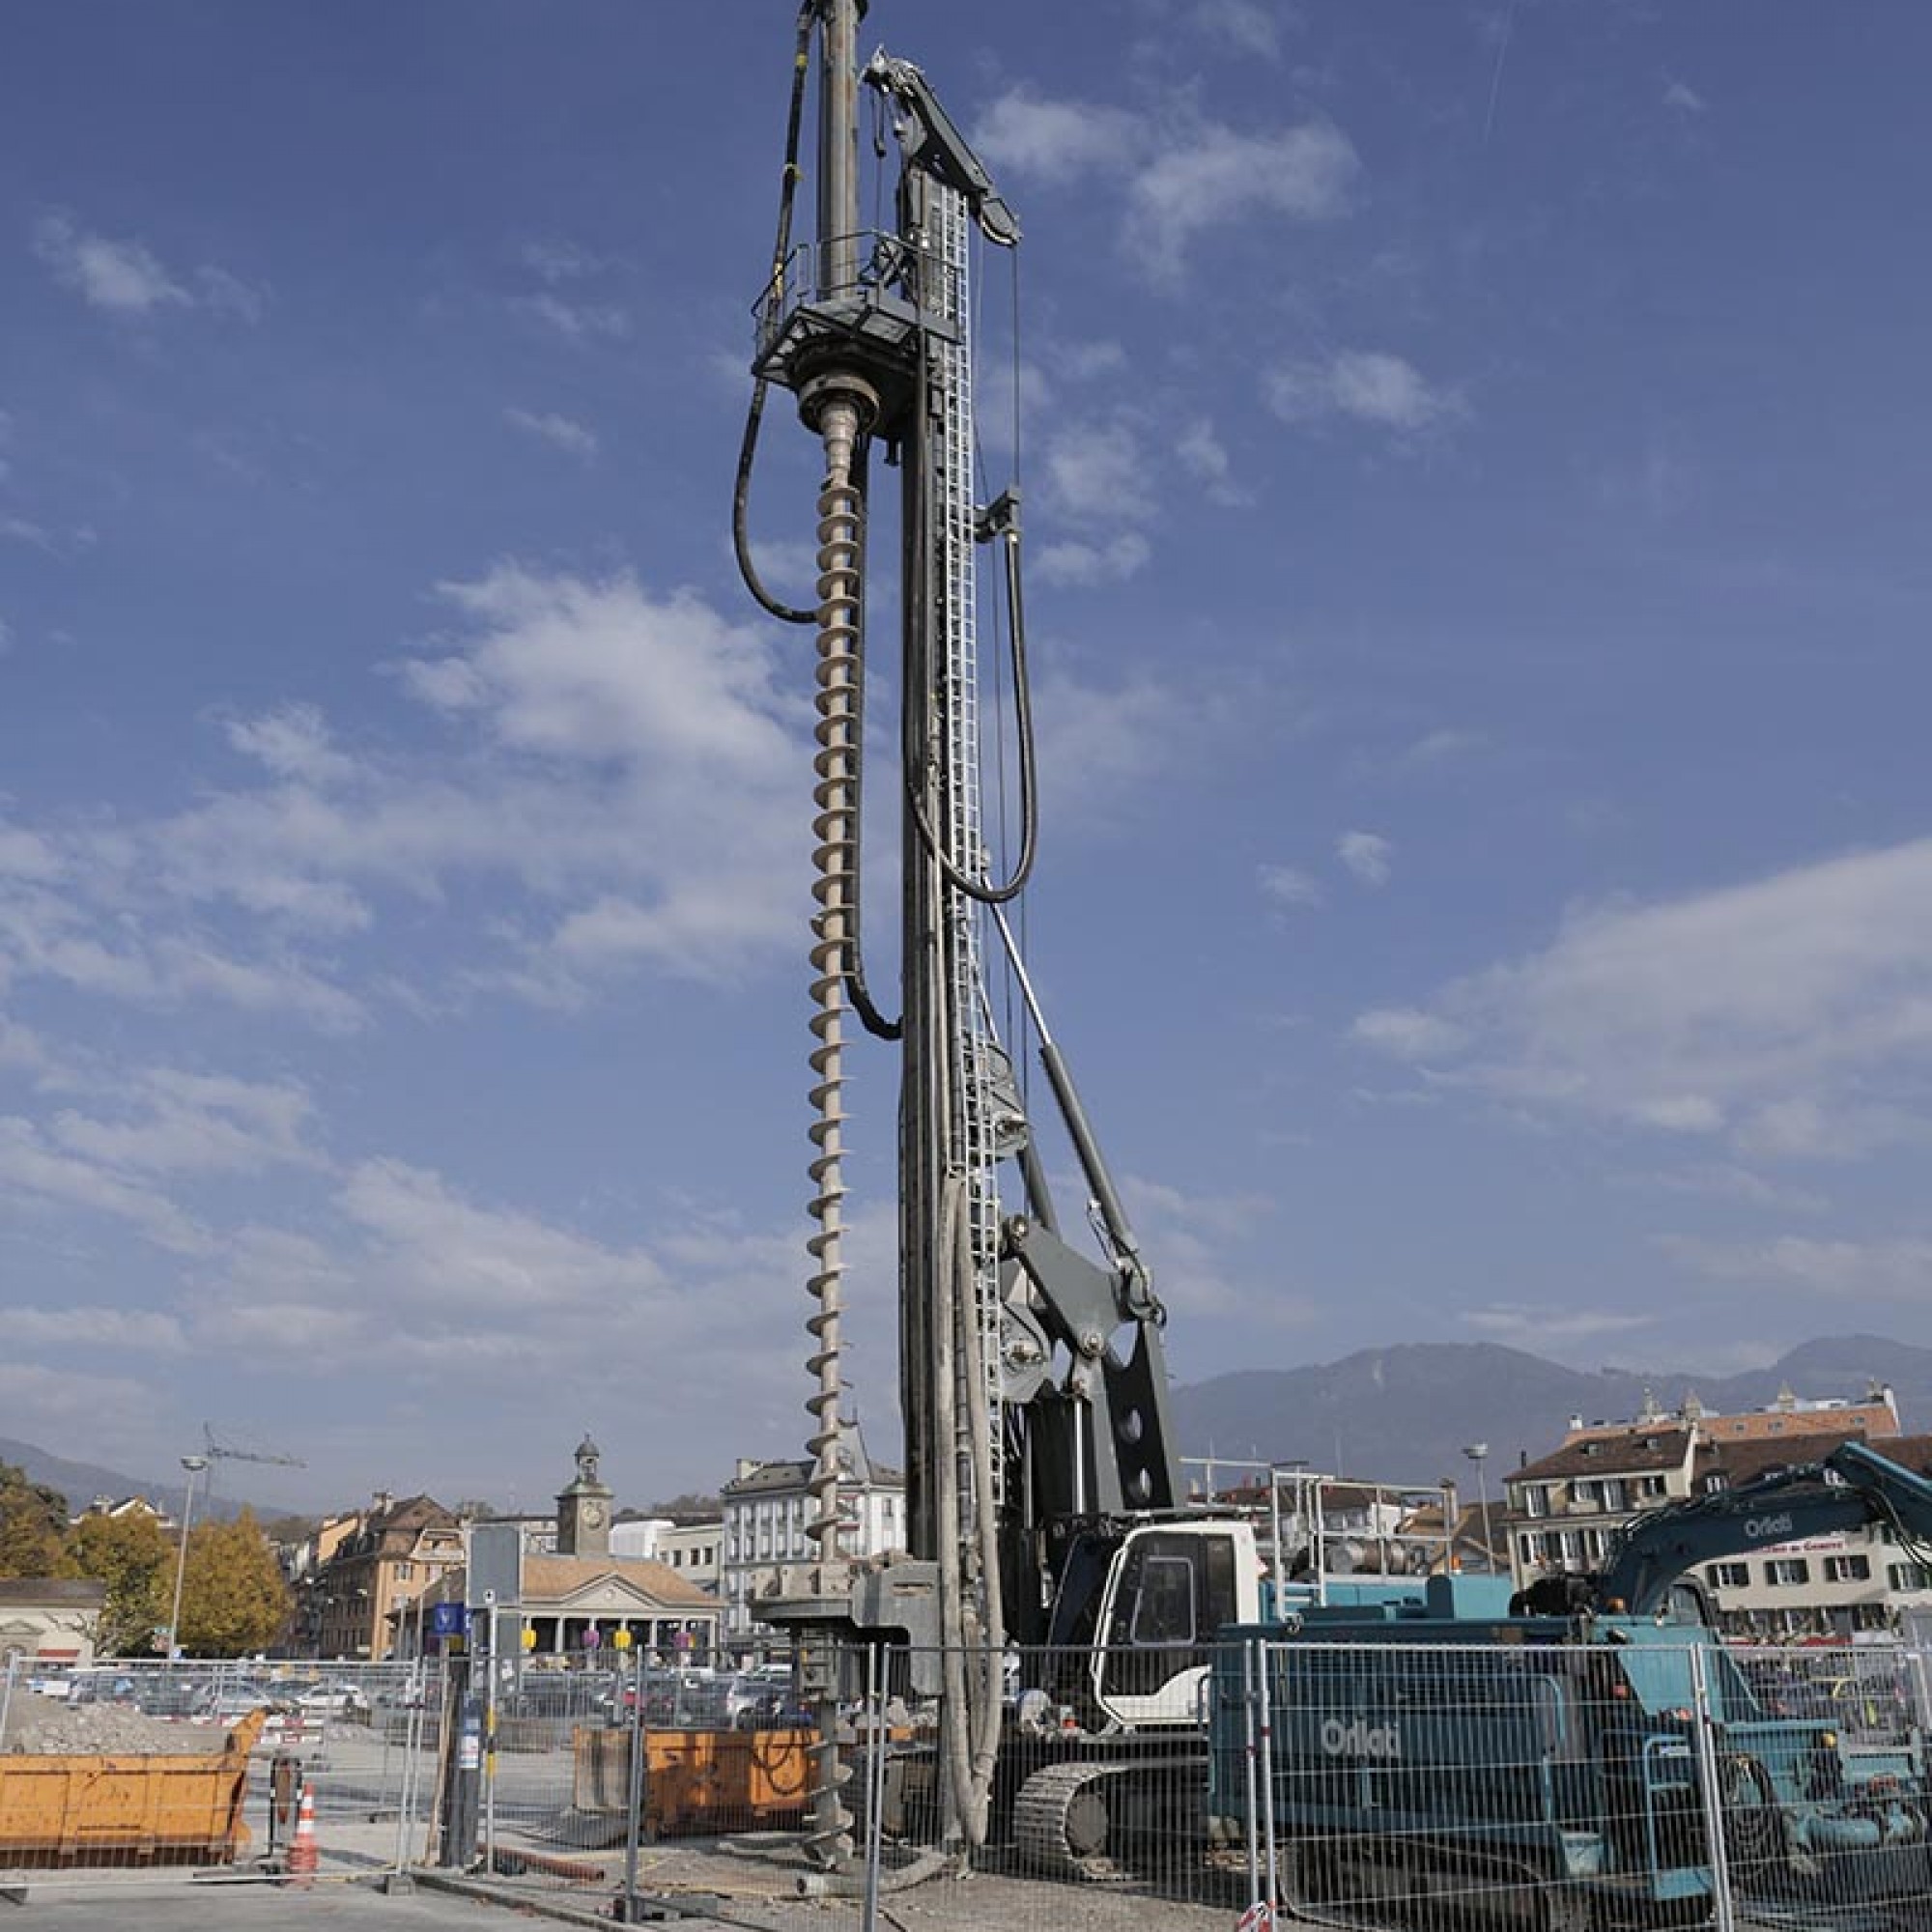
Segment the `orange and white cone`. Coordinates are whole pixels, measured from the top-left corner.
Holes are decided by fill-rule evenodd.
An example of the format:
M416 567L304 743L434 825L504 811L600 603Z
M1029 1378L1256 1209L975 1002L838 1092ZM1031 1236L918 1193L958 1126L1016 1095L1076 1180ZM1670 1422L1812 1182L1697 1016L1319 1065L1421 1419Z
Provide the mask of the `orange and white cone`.
M312 1886L319 1864L319 1856L312 1787L304 1781L300 1791L295 1833L290 1845L285 1868L287 1882L305 1889Z

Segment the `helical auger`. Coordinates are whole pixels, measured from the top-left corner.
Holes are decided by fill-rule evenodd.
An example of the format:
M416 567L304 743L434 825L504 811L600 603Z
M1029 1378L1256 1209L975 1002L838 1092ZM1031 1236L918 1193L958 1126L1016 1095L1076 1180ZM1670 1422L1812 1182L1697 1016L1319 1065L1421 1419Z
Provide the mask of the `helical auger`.
M843 1207L843 1060L846 990L856 891L861 707L860 626L863 595L863 503L854 474L861 417L857 400L826 400L817 421L826 452L826 476L817 503L818 620L815 707L812 1034L811 1216L816 1226L807 1244L814 1266L807 1287L817 1305L806 1323L814 1345L807 1368L818 1385L805 1406L812 1416L810 1514L807 1529L820 1566L835 1566L840 1556L839 1484ZM821 1721L814 1750L814 1817L807 1850L823 1864L841 1865L851 1855L850 1815L836 1795L850 1775L839 1758L834 1725Z

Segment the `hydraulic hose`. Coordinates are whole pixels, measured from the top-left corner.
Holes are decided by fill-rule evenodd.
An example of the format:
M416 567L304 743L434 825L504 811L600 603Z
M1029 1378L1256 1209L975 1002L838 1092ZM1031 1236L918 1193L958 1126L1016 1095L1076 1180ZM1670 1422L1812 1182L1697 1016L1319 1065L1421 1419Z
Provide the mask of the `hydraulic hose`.
M735 473L732 514L733 547L743 581L753 599L772 615L786 623L813 623L817 612L785 604L766 591L751 553L748 526L749 497L768 383L762 375L755 377ZM795 54L777 230L766 299L779 299L786 270L794 198L799 178L798 154L812 26L821 10L820 0L804 0L797 20Z

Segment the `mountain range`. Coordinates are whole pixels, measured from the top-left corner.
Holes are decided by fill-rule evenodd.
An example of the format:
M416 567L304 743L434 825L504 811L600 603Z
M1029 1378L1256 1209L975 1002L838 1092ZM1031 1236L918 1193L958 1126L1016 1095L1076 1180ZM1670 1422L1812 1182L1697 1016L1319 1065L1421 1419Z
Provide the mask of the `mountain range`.
M1769 1406L1786 1387L1803 1400L1861 1399L1875 1380L1892 1388L1905 1430L1932 1429L1932 1350L1865 1334L1807 1341L1766 1368L1728 1375L1610 1367L1586 1373L1498 1345L1417 1344L1363 1350L1332 1363L1279 1371L1243 1371L1175 1388L1171 1403L1181 1452L1186 1457L1306 1463L1313 1469L1421 1485L1453 1477L1467 1497L1483 1482L1496 1494L1507 1472L1556 1448L1573 1417L1593 1421L1634 1417L1648 1396L1673 1411L1693 1392L1711 1412ZM1466 1450L1488 1445L1480 1471Z
M99 1495L118 1500L138 1494L177 1518L185 1505L185 1487L181 1477L163 1481L130 1475L85 1462L66 1459L25 1441L0 1437L0 1462L22 1467L30 1481L49 1486L67 1497L71 1514L79 1512ZM198 1522L212 1517L227 1520L237 1516L246 1500L221 1494L222 1483L211 1485L205 1477L196 1484L194 1520ZM263 1518L287 1514L283 1509L256 1509Z
M1727 1375L1612 1367L1587 1373L1499 1345L1413 1344L1359 1351L1335 1362L1282 1370L1247 1370L1175 1388L1172 1412L1183 1457L1305 1463L1314 1469L1421 1487L1453 1477L1467 1497L1484 1484L1496 1495L1508 1471L1555 1448L1574 1415L1591 1421L1634 1417L1649 1395L1670 1411L1693 1392L1710 1410L1742 1410L1771 1405L1786 1387L1804 1400L1863 1398L1875 1380L1892 1388L1905 1430L1932 1429L1932 1350L1866 1334L1807 1341L1766 1368ZM179 1480L156 1481L57 1456L27 1442L0 1438L0 1458L62 1492L77 1509L97 1495L143 1494L178 1514L184 1499ZM242 1502L197 1485L196 1511L232 1517ZM1487 1446L1480 1471L1465 1451L1479 1442Z

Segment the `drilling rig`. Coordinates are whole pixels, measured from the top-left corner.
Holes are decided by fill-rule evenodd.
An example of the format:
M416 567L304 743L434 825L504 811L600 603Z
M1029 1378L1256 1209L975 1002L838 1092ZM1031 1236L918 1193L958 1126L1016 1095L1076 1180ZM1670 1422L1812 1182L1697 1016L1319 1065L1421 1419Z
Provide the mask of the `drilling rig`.
M941 1813L946 1840L966 1855L984 1841L1002 1740L1009 1647L1055 1645L1078 1660L1051 1693L1067 1712L1068 1757L1029 1781L1014 1809L1041 1862L1078 1866L1097 1850L1073 1834L1075 1801L1093 1780L1122 1775L1121 1742L1190 1731L1213 1630L1257 1614L1261 1567L1251 1526L1184 1513L1168 1414L1162 1303L1019 952L1010 914L1034 868L1037 797L1024 629L1019 491L976 493L974 277L980 253L1018 247L1019 223L918 67L880 51L861 66L856 41L865 0L807 0L800 9L777 239L757 306L753 385L734 500L734 540L748 588L771 615L812 628L816 639L811 1035L810 1526L814 1556L758 1614L798 1635L806 1693L820 1706L811 1842L829 1865L851 1853L835 1731L837 1639L893 1640L937 1702ZM900 1059L898 1361L907 1469L908 1557L880 1566L854 1563L838 1513L839 1448L848 1407L842 1374L846 1057L858 1029L896 1046ZM899 1013L882 1011L866 976L861 888L872 456L898 469L897 753ZM792 607L766 589L751 552L747 506L765 401L784 388L823 450L814 601ZM1010 858L988 851L982 728L996 676L980 664L980 552L992 552L1009 652L1019 826ZM990 984L995 968L1010 992L1085 1193L1090 1252L1067 1237ZM892 229L860 226L859 103L870 93L899 150ZM815 233L795 243L791 228L815 48L817 135ZM1175 1641L1179 1610L1198 1644Z

